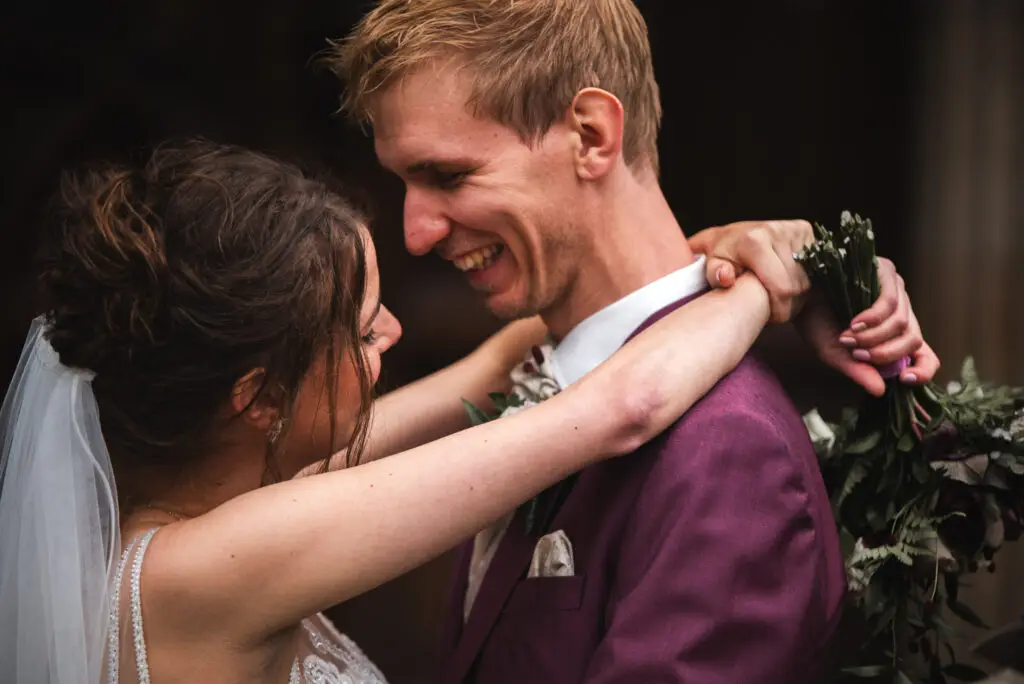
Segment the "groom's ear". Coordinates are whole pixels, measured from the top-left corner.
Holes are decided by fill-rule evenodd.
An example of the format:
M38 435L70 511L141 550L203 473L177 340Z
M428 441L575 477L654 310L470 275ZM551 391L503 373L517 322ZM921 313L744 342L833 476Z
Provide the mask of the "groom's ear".
M576 173L582 180L596 180L607 174L618 160L622 150L624 115L622 104L617 97L599 88L589 87L578 92L567 113L569 127L573 132L573 150Z

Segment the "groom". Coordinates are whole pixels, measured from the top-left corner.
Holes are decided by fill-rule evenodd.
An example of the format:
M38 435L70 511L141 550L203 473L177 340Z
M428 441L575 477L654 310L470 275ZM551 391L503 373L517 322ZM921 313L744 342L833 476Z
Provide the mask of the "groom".
M540 313L558 347L539 365L565 388L606 359L633 334L707 290L704 257L695 257L659 188L657 146L660 106L644 21L630 0L384 0L362 21L332 57L334 67L347 81L347 109L372 127L378 159L406 183L404 226L407 248L417 256L434 251L464 273L497 316L510 319ZM749 357L671 429L632 455L587 469L543 494L533 515L512 511L462 549L447 621L441 683L685 682L689 684L777 684L816 681L838 621L845 587L840 548L816 460L799 415L768 370Z

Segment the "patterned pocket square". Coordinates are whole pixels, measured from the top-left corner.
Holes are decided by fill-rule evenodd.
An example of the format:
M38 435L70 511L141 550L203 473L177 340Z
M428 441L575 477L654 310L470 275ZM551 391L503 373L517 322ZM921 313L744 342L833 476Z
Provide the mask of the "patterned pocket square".
M572 543L562 529L539 538L535 547L529 571L528 578L551 577L571 577L575 575Z

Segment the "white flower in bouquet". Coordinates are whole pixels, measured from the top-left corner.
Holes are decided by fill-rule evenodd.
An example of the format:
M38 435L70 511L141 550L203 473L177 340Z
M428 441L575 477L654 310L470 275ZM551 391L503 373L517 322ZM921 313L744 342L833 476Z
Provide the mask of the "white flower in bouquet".
M805 425L808 430L812 442L816 449L822 449L827 453L832 449L836 441L836 437L835 433L826 421L822 418L817 409L813 409L802 417Z

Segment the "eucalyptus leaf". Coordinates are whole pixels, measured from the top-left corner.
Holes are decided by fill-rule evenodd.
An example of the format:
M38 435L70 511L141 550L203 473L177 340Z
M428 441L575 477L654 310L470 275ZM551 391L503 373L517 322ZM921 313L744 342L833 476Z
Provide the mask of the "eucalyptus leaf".
M950 639L955 636L955 632L950 625L940 618L934 617L932 620L933 625L937 633L944 639Z
M508 399L506 395L502 393L489 393L488 396L491 400L496 411L500 414L504 412L508 406Z
M988 673L978 668L961 663L953 663L944 667L943 671L946 675L963 682L971 682L980 681L988 677Z
M946 684L946 679L945 675L942 670L941 661L937 658L933 658L929 664L929 681L933 684Z
M491 417L481 409L465 399L461 399L462 404L468 415L472 426L476 426L490 421Z
M858 455L866 453L875 448L881 440L882 433L879 431L875 431L845 447L845 453Z
M854 551L856 544L856 540L848 530L844 528L839 531L840 541L843 557L847 559L851 557Z
M991 629L968 605L961 602L950 600L947 604L951 612L966 622L976 627L984 629Z
M888 628L891 628L891 624L896 615L897 609L897 605L890 605L889 607L885 608L879 617L879 624L876 626L871 635L873 637L877 636L883 632Z
M948 602L955 602L958 600L960 583L959 578L957 575L950 573L946 573L943 577L945 591Z
M925 484L933 477L933 471L928 465L920 461L915 460L911 467L913 475L919 484Z

